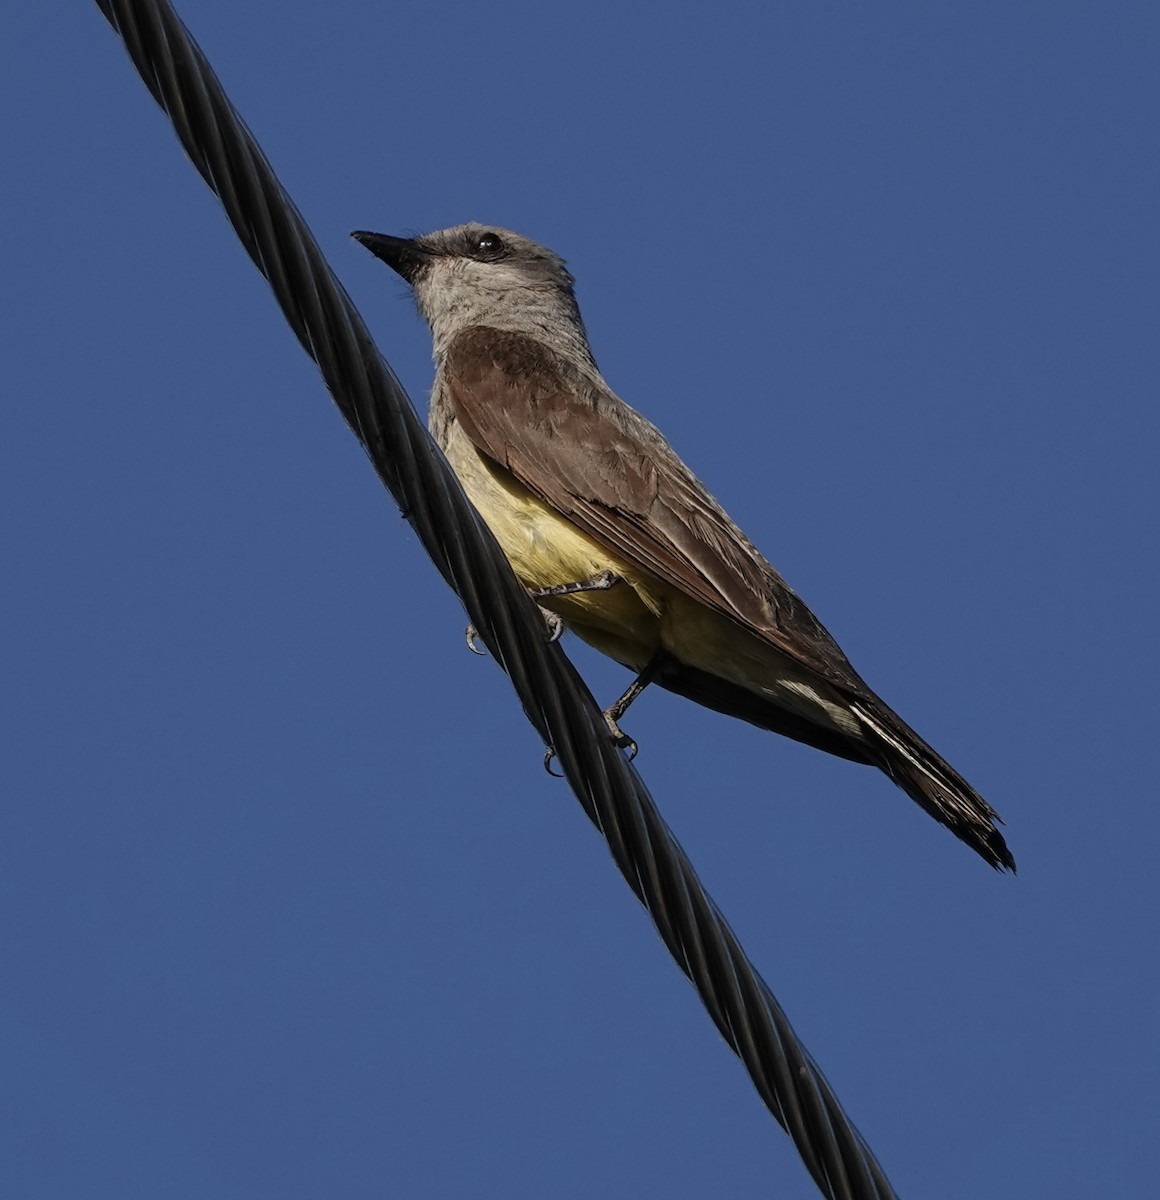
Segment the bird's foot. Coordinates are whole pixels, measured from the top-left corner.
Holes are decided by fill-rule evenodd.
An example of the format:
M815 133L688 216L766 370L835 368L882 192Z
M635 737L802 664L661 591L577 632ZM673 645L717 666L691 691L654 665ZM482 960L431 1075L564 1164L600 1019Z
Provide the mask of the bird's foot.
M612 742L617 748L628 751L628 761L632 763L638 752L639 748L637 743L620 729L611 710L607 710L602 713ZM563 774L557 772L552 769L552 765L557 756L554 746L549 745L545 750L544 759L544 767L551 776L558 778L564 778Z
M563 620L559 615L541 606L537 606L544 619L547 630L549 644L559 641L564 631L565 627ZM466 627L465 634L466 644L472 653L481 656L485 656L487 652L479 643L479 634L475 625L471 623Z
M621 577L610 570L603 570L588 579L552 585L534 589L531 593L534 599L549 597L559 597L594 591L606 591L621 581Z
M621 730L616 719L620 714L616 711L617 705L603 711L603 716L614 744L617 748L628 750L628 761L634 761L639 749L638 744Z
M545 621L548 632L548 640L550 644L558 642L562 636L565 626L562 618L556 613L542 606L537 606Z

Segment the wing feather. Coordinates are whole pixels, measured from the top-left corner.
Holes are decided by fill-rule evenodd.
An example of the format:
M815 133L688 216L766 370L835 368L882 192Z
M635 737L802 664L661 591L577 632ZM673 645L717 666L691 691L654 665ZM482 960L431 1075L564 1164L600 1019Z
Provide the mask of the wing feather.
M526 488L619 556L729 618L852 695L873 696L830 635L724 511L653 426L603 386L534 339L518 333L475 326L457 336L442 363L445 395L465 433L480 451L509 470Z

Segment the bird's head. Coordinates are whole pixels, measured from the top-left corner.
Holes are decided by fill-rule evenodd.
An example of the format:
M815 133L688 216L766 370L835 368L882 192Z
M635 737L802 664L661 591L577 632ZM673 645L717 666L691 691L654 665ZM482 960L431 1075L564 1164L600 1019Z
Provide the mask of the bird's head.
M351 235L410 284L420 311L433 333L437 355L461 330L479 325L525 333L540 340L574 342L578 334L586 352L587 344L573 292L573 279L562 259L551 250L513 231L472 222L408 239L360 230Z

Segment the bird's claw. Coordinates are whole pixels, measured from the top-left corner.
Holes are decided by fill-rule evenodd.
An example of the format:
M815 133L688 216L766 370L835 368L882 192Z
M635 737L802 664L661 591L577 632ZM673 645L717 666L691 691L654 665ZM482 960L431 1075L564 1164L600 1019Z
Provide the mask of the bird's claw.
M636 741L621 731L614 718L608 711L603 714L611 740L616 748L627 751L627 760L631 763L637 755L639 747ZM555 772L552 768L552 763L557 757L554 746L549 745L544 752L544 769L555 778L564 778L564 774Z
M628 750L628 761L633 762L639 750L638 744L620 729L613 714L610 710L606 710L603 715L614 745L619 749Z
M548 630L548 643L552 644L559 641L564 631L564 623L561 617L552 610L539 606Z
M547 628L549 645L559 641L565 629L563 620L555 613L541 606L540 611L544 618ZM468 649L474 654L486 657L487 651L478 644L479 634L476 626L472 623L466 627L465 638Z

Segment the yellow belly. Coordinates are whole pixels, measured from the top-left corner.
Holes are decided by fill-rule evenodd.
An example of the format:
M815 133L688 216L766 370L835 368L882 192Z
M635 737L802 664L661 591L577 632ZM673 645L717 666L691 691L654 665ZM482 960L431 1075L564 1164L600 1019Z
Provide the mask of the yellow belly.
M639 673L662 647L681 662L737 684L813 719L853 733L859 727L847 708L819 678L757 635L653 576L637 570L538 499L509 472L480 454L455 423L442 447L465 490L498 541L518 578L529 590L586 580L608 569L623 580L609 589L539 600L543 606L558 614L573 633L625 666Z
M530 589L583 581L608 569L624 581L606 590L541 599L540 603L563 618L569 629L604 653L639 672L661 645L661 621L672 589L627 564L537 498L509 472L480 454L455 424L443 448L461 483L503 550L519 580Z

